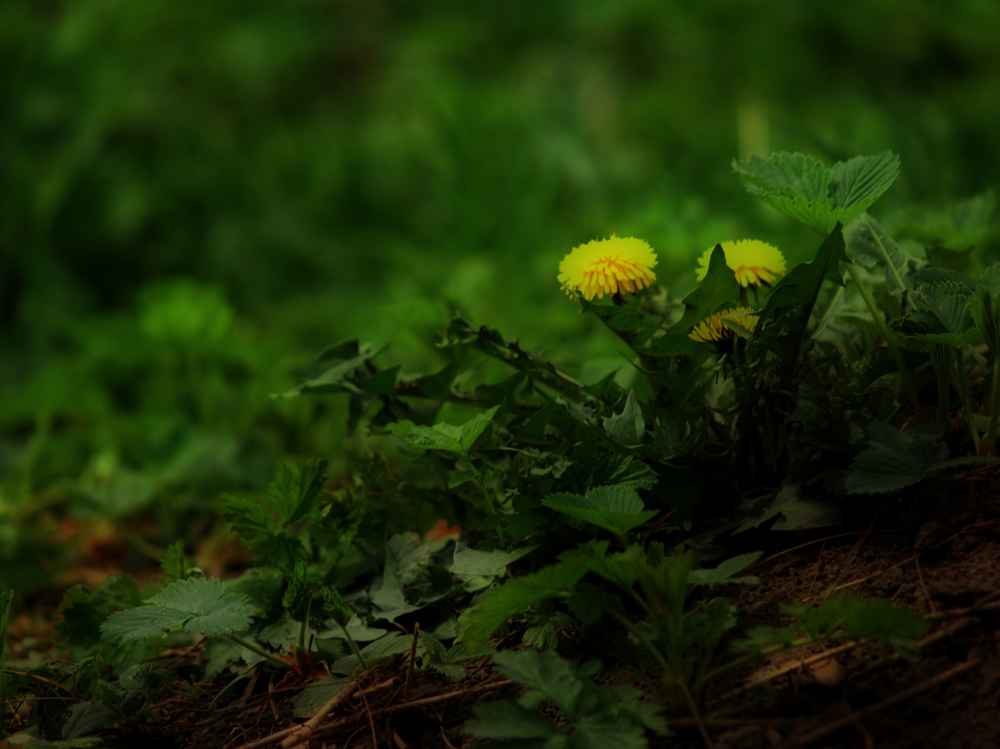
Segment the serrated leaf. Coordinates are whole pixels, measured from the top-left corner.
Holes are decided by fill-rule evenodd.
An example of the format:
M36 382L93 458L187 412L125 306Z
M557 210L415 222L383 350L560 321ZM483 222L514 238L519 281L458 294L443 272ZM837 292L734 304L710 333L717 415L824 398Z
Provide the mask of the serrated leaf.
M870 425L868 446L860 452L851 465L846 478L846 486L848 494L868 494L891 493L916 484L927 477L940 451L940 438L936 435L920 433L915 431L902 432L887 424L875 422Z
M532 574L521 576L485 593L459 616L459 640L469 648L484 647L491 635L510 618L549 598L570 592L579 580L587 573L589 565L587 556L579 552L569 552L557 563Z
M527 709L514 702L505 700L483 703L476 706L474 710L474 718L464 724L463 730L475 738L503 740L530 739L546 739L559 734L555 727L532 710Z
M733 160L733 168L741 177L748 192L759 197L779 211L824 233L829 232L838 222L845 224L865 211L892 186L899 173L899 158L889 151L876 155L855 157L828 167L816 158L800 153L776 152L764 158L754 157L742 162Z
M551 651L540 652L539 651L506 651L495 654L493 659L498 671L523 685L540 693L542 697L554 703L567 715L572 716L577 713L577 707L585 685L578 676L572 664Z
M228 589L222 581L202 578L192 578L172 583L150 599L147 604L115 613L100 627L104 638L128 641L159 637L168 632L186 632L214 636L238 633L246 630L257 611L245 597Z
M570 494L558 494L547 497L541 502L544 506L575 519L591 524L621 536L656 516L657 511L646 511L642 501L632 487L619 485L593 488L585 496Z
M635 397L634 391L630 391L622 411L609 417L604 418L602 422L605 430L612 439L626 447L636 447L641 445L645 430L645 422L642 411Z
M413 447L423 450L439 450L447 452L462 454L468 453L476 441L488 427L500 407L496 406L460 425L453 425L441 423L428 427L416 425L408 421L397 422L389 426L389 431Z
M277 475L262 496L232 495L227 497L224 507L224 516L243 541L261 558L278 567L291 568L301 555L302 549L298 537L302 526L316 511L327 475L327 460L316 460L300 465L284 464L279 467Z

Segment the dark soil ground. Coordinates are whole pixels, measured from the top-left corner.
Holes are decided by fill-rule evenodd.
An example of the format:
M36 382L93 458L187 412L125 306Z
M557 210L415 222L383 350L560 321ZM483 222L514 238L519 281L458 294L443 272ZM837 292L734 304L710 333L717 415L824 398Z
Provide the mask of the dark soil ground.
M856 530L831 529L806 535L771 533L757 547L768 551L752 571L762 584L730 591L750 624L783 624L781 605L794 602L817 603L842 590L884 598L922 611L933 623L916 654L903 657L883 648L849 643L787 651L750 667L706 696L700 721L680 713L670 720L674 735L654 742L655 747L754 749L761 747L986 749L1000 747L1000 486L985 476L969 476L944 496L915 498L912 505L893 505L882 520ZM458 684L424 673L406 674L404 657L371 671L355 684L356 690L312 726L309 747L455 749L473 744L460 730L477 700L515 694L514 688L482 662L470 666L468 677ZM304 720L292 716L292 699L318 676L289 671L284 677L265 673L226 689L230 678L194 685L183 683L152 709L153 720L109 738L109 746L189 749L279 747ZM38 615L21 617L11 629L14 652L43 648L52 620ZM201 657L198 648L165 655L184 662ZM653 688L623 672L617 677Z

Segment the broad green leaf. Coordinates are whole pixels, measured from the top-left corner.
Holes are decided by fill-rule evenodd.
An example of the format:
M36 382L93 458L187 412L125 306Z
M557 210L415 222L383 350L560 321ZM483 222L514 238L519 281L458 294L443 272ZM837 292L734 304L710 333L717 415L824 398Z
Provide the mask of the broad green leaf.
M234 634L246 630L257 610L245 597L228 589L222 581L202 578L192 578L171 583L144 605L115 613L100 627L104 638L128 641L158 637L169 632L186 632L211 636Z
M391 432L412 446L422 450L439 450L447 452L462 454L468 453L476 441L488 427L500 407L496 406L478 415L461 425L453 425L442 423L436 424L431 427L419 426L407 421L396 422L389 427Z
M608 435L617 442L626 447L636 447L641 445L643 436L645 432L645 422L642 411L635 397L634 391L629 391L623 410L619 413L603 419L603 426Z
M846 487L849 494L873 494L894 492L918 483L927 477L937 459L941 455L940 436L914 431L902 432L887 424L875 422L870 425L868 445L854 460L847 474Z
M667 356L703 353L707 347L691 340L688 336L692 328L710 315L724 308L736 306L740 298L740 288L733 271L727 265L724 252L721 245L716 245L710 257L709 266L705 277L697 287L683 299L684 313L680 320L671 327L664 336L655 339L646 353L659 356Z
M776 152L764 158L754 157L742 162L734 160L733 168L741 177L748 192L759 197L779 211L824 233L828 233L837 223L845 224L865 211L893 185L899 173L899 158L890 152L869 156L859 156L828 167L816 158L800 153Z
M570 592L576 584L589 570L588 555L574 551L564 555L560 561L537 572L512 579L501 586L485 593L459 616L459 640L468 648L484 647L490 636L511 617L524 612L544 600Z
M591 524L618 535L622 535L655 517L658 512L644 510L644 505L635 490L627 486L615 485L593 488L585 495L561 494L551 495L543 500L542 504L546 507L581 521Z
M691 570L688 576L688 585L696 585L709 586L738 583L743 584L756 584L760 581L756 576L734 577L740 572L753 564L762 556L762 552L752 552L728 559L714 568L703 568Z

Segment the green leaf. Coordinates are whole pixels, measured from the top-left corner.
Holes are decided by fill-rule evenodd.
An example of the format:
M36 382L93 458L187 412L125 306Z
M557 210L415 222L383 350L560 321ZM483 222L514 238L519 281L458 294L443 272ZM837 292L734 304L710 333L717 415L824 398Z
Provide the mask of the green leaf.
M899 157L888 151L876 155L855 157L828 167L816 158L800 153L776 152L765 158L754 157L742 162L734 160L733 168L741 177L748 192L762 199L779 211L824 233L828 233L838 222L845 224L865 211L893 185L899 173Z
M706 568L696 569L689 572L688 579L689 585L698 585L709 586L738 583L743 584L758 584L760 579L755 576L735 577L739 572L753 564L762 556L762 552L753 552L731 558L710 569Z
M902 432L887 424L875 422L870 425L868 446L858 454L847 473L846 486L848 494L868 494L891 493L918 483L927 477L941 451L939 435L914 431Z
M474 710L475 717L464 724L464 731L477 738L503 740L528 739L546 739L560 734L552 724L540 716L533 710L528 709L512 701L495 701L477 705Z
M817 607L798 605L787 607L787 611L799 620L791 626L804 632L814 639L823 639L835 636L857 639L873 640L891 644L900 644L916 640L923 636L928 628L928 622L910 609L897 606L884 599L865 599L851 595L840 595L827 600Z
M910 270L921 260L906 250L913 249L912 243L906 249L895 241L881 225L871 216L866 213L858 217L844 228L844 234L846 253L850 260L869 268L879 267L884 269L886 282L892 289L906 290L910 287L907 278Z
M634 489L628 486L614 485L593 488L585 496L570 494L556 494L545 498L541 503L546 507L581 521L591 524L618 535L622 535L656 516L657 511L645 511L643 503Z
M260 557L279 567L291 567L302 552L298 537L301 524L315 516L327 474L327 460L315 460L302 465L285 464L279 467L278 474L262 497L239 495L226 497L224 516L243 541Z
M787 375L795 370L807 333L808 324L824 281L828 278L840 284L839 267L845 256L844 241L839 224L824 241L811 262L799 264L778 282L768 299L765 308L761 311L751 344L755 351L767 353L776 352L782 369Z
M100 627L104 638L128 641L158 637L169 632L184 632L214 636L238 633L249 628L251 618L258 612L245 597L228 589L222 581L203 578L192 578L171 583L144 605L115 613Z
M499 672L529 688L538 691L543 698L554 703L568 716L574 716L585 685L570 662L551 651L504 651L494 655L493 659Z
M78 703L72 706L62 729L62 737L69 740L82 738L114 724L117 719L117 714L109 707L100 703L89 701Z
M459 617L459 640L469 648L485 647L490 636L511 617L526 611L544 600L570 592L576 584L589 570L588 556L581 551L572 551L565 554L559 562L534 573L516 578L484 594Z
M478 415L461 425L453 425L442 423L436 424L431 427L418 426L409 421L397 422L389 426L389 431L417 449L426 450L439 450L447 452L462 454L468 453L476 441L488 427L500 407L496 406Z
M684 313L680 320L672 326L665 335L654 340L647 353L660 356L671 356L685 354L697 355L704 352L707 347L691 340L688 336L692 328L698 323L719 310L737 305L740 298L740 288L733 271L727 265L724 252L721 245L716 245L710 257L709 266L705 277L697 287L683 299Z
M643 436L645 432L645 423L642 411L635 397L634 391L630 391L622 412L603 419L603 427L610 437L623 446L632 448L641 445Z
M172 581L183 579L187 577L198 569L194 564L184 553L184 541L177 541L169 546L163 555L160 561L161 568L167 580Z
M464 548L455 550L450 572L462 581L464 589L468 592L474 592L489 586L494 580L505 575L508 565L534 551L538 547L530 546L507 551L500 550L488 551L481 551L469 548Z
M139 606L143 600L135 583L130 577L116 576L107 579L95 590L89 590L82 586L75 586L67 591L61 603L62 616L58 628L60 636L73 648L91 648L101 641L101 624L114 612L121 609Z
M314 374L306 379L298 386L280 394L276 394L271 397L294 398L306 394L320 394L344 392L354 394L361 394L362 390L353 379L354 375L384 350L385 346L375 349L360 345L356 339L332 346L320 354L310 368Z

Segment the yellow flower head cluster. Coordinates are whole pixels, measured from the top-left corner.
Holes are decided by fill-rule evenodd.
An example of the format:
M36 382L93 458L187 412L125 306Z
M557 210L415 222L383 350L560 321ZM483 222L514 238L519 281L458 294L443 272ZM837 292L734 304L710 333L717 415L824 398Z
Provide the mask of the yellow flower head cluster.
M739 307L723 310L711 315L695 325L689 334L689 338L697 342L715 343L736 337L747 337L752 333L757 322L757 313L747 307Z
M558 279L563 290L572 297L578 292L587 300L619 294L635 293L652 285L656 279L653 270L657 262L656 254L647 242L634 237L618 237L613 235L608 239L594 240L573 248L563 259L560 264Z
M784 274L786 269L784 256L776 247L759 240L745 239L720 243L725 255L727 265L732 269L740 286L770 285L780 276ZM698 281L705 278L714 246L704 252L699 259L697 273Z

